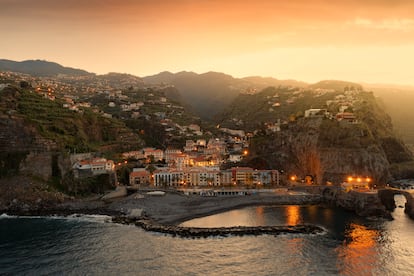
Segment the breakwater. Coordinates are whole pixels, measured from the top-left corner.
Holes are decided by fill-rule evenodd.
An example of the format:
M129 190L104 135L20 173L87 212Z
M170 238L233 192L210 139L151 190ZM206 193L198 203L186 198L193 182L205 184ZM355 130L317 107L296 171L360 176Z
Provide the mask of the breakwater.
M155 223L149 219L140 219L136 220L128 217L114 217L112 221L116 223L127 224L133 224L147 231L160 233L187 238L202 238L233 235L239 236L252 235L269 235L292 234L322 234L325 230L321 227L314 225L269 226L245 227L247 226L223 227L209 228L189 227L185 227L173 225L163 225Z

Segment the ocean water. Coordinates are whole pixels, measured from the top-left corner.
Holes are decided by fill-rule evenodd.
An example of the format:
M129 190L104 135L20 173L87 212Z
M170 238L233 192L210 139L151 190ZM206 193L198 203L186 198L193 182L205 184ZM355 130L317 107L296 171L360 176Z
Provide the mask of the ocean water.
M209 227L243 225L290 225L306 223L318 224L326 229L325 233L317 235L295 235L287 234L276 236L271 235L238 237L234 236L195 239L174 237L168 235L146 232L137 227L110 223L110 218L103 216L73 216L65 218L57 217L45 218L41 217L21 218L0 215L0 275L189 275L414 275L414 222L405 215L402 208L397 208L393 214L395 220L391 221L362 219L344 210L314 206L284 206L280 207L260 206L245 208L186 222L182 225ZM405 199L396 195L397 205L404 205Z

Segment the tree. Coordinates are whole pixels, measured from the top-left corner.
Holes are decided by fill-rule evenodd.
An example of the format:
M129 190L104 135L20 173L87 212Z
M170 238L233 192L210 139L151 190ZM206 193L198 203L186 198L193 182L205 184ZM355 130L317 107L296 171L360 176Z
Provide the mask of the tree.
M123 166L116 172L118 173L118 177L119 181L125 185L129 185L130 183L129 176L131 171L129 167L125 166Z
M151 175L153 174L156 169L157 168L153 165L151 164L147 166L146 169Z

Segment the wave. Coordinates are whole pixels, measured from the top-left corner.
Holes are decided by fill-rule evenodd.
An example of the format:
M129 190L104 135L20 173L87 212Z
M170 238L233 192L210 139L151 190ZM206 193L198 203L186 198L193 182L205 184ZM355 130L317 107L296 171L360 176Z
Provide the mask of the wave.
M64 219L77 220L81 221L94 222L105 223L112 222L112 217L107 215L93 215L77 214L73 214L63 218L66 218Z
M25 216L9 215L5 213L4 213L0 215L0 219L51 219L68 220L72 220L88 222L105 223L112 222L112 217L107 215L100 215L78 214L74 214L66 216L57 215L45 216Z
M9 215L5 213L4 213L0 215L0 219L6 219L15 218L19 218L17 217L19 216Z

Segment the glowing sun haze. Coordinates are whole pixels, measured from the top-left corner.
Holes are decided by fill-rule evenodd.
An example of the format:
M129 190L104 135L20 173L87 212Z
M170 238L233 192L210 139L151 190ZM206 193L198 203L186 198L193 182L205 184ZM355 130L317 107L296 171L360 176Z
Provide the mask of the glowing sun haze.
M336 79L382 83L414 84L414 0L343 0L292 0L288 1L262 0L251 1L243 0L98 0L0 0L0 57L13 60L44 59L98 73L123 72L144 76L167 70L174 72L183 70L199 72L216 71L227 73L237 77L253 75L271 76L281 79L287 78L313 82L324 79Z

